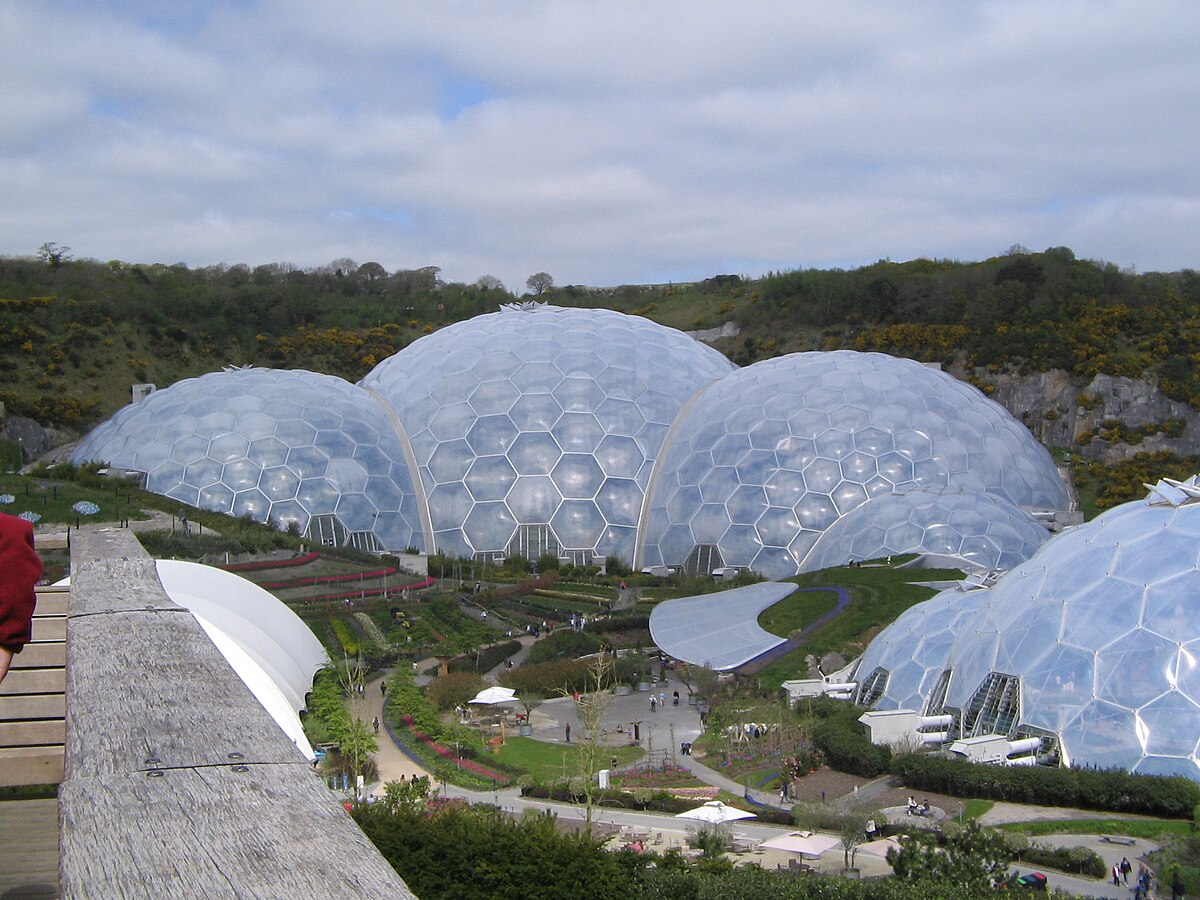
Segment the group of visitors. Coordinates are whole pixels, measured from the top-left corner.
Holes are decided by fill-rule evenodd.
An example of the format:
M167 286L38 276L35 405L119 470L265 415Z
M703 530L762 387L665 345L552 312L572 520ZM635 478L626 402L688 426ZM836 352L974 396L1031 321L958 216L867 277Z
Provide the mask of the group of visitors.
M910 795L907 799L907 814L911 816L928 817L931 807L928 799L924 799L919 805L916 800Z

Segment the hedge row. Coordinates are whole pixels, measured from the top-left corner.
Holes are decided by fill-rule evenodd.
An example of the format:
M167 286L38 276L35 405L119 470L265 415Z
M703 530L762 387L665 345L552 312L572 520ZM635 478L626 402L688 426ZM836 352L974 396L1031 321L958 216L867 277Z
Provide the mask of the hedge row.
M1047 806L1073 807L1114 812L1134 813L1167 818L1189 818L1200 799L1200 785L1188 778L1130 774L1124 771L1038 767L1010 767L976 764L929 755L909 755L893 759L891 772L910 788L962 797L971 797Z
M1084 847L1067 848L1063 847L1055 848L1036 845L1020 852L1019 861L1028 866L1054 868L1062 871L1078 873L1095 878L1107 877L1109 870L1103 859L1093 851Z
M631 792L609 789L597 791L594 797L596 804L606 807L633 810L651 810L674 814L695 808L698 804L697 800L673 796L665 790ZM554 800L560 802L581 803L585 799L579 779L574 779L574 783L558 783L553 785L533 784L522 784L521 789L522 796ZM792 817L788 811L755 805L757 821L783 825L792 825Z

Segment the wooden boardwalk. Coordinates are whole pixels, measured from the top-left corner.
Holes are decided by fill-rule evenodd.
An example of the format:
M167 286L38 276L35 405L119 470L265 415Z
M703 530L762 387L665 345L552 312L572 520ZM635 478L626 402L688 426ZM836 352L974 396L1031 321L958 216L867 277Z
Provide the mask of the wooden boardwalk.
M30 900L34 898L56 898L60 896L58 884L59 850L57 801L53 799L19 800L0 802L0 896L7 900Z

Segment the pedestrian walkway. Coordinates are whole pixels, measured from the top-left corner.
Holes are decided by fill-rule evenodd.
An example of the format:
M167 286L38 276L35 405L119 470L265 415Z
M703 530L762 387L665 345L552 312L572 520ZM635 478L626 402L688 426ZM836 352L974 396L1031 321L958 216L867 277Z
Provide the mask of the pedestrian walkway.
M381 724L379 732L379 751L374 755L379 772L379 781L372 789L372 793L382 794L384 784L389 781L409 780L428 773L400 749L390 738ZM381 676L367 683L363 694L350 700L348 704L353 716L370 727L377 716L383 722L384 693L380 688L391 674L391 670L386 670Z

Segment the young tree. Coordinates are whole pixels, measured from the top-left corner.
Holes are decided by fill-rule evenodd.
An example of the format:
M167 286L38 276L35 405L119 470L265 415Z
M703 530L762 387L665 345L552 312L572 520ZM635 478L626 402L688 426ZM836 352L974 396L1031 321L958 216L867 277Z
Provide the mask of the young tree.
M518 692L516 696L518 701L525 710L526 717L525 721L527 725L531 723L532 711L543 703L546 698L541 692L534 690L527 689Z
M585 801L585 834L591 838L593 812L598 788L596 777L607 756L607 749L603 743L603 720L608 708L613 677L611 660L604 654L597 654L588 663L588 690L578 698L577 705L578 719L584 733L579 744L577 763Z

